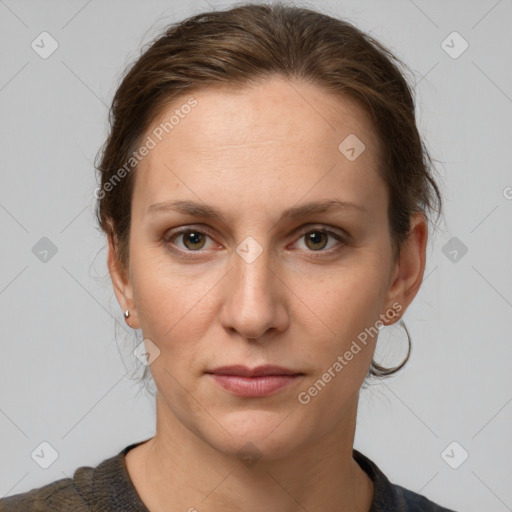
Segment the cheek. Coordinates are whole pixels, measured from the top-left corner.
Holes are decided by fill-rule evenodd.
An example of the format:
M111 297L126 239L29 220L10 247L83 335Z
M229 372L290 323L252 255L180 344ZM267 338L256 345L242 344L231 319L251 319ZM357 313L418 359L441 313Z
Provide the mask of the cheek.
M375 323L379 318L383 301L381 282L383 278L378 265L370 265L361 261L360 267L356 265L347 268L330 279L323 282L317 282L309 298L309 305L315 305L315 312L318 317L314 321L322 326L324 335L311 337L306 356L315 362L316 371L300 390L299 403L305 407L304 412L307 417L314 418L325 426L336 424L344 416L356 397L368 371L374 351L378 332ZM308 318L313 319L310 313Z
M333 274L327 279L319 281L310 280L309 290L314 290L309 296L308 303L320 319L324 335L312 337L307 356L317 362L315 375L310 379L301 391L305 392L304 401L310 400L318 414L323 416L327 423L334 420L334 416L341 414L344 406L350 402L352 396L356 396L368 372L378 337L378 329L376 323L382 311L385 295L385 274L378 258L368 251L342 269ZM314 322L319 323L318 317ZM338 403L337 407L331 406Z
M178 266L169 264L170 260L163 249L150 247L132 247L131 260L132 274L131 279L135 301L144 333L160 339L182 319L200 299L200 287L197 279L191 279L182 273Z
M213 273L197 273L193 276L186 273L177 271L177 267L166 264L165 259L143 260L139 255L133 259L134 276L132 280L135 300L144 338L150 338L160 349L162 358L159 365L155 362L152 366L152 371L163 365L174 373L180 369L193 367L198 358L199 345L214 317L214 308L211 301L215 299L215 287L220 277Z
M342 348L341 344L349 342L368 326L374 325L380 314L385 297L385 286L386 278L381 265L369 253L366 258L363 254L358 256L358 261L339 270L328 278L315 283L311 281L309 290L315 289L308 301L311 308L326 325L331 333L331 342L334 335L339 342L338 349Z

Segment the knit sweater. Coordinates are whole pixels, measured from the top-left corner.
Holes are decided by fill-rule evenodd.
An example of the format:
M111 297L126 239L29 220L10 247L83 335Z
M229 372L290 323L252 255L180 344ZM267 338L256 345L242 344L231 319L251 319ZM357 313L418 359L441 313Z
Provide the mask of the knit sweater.
M150 512L137 493L128 473L125 461L125 456L129 450L145 441L128 445L116 455L103 461L94 468L86 466L79 467L74 473L73 478L64 478L35 489L0 499L0 512L48 512L62 511L85 512ZM369 512L455 512L434 503L423 496L391 483L377 465L357 450L353 450L353 458L369 476L374 486L374 495Z

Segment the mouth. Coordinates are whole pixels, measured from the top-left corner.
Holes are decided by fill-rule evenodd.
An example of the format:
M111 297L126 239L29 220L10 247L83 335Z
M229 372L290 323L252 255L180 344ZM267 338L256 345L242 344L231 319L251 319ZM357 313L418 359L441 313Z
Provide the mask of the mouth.
M255 398L267 396L274 394L282 390L301 379L305 373L274 365L268 365L256 367L251 369L241 365L225 366L206 372L213 380L217 384L226 391L241 397L251 398Z
M256 367L252 369L242 365L232 365L230 366L224 366L216 368L217 369L207 371L206 373L218 375L225 375L245 377L279 376L305 375L301 372L276 365L265 365Z

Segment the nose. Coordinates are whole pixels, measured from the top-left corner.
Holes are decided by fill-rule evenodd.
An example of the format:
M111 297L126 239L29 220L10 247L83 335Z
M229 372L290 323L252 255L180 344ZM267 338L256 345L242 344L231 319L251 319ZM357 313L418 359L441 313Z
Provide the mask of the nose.
M288 328L290 317L290 289L285 285L284 278L277 265L272 265L271 256L268 250L263 250L255 260L245 259L237 253L233 253L233 267L226 277L227 281L224 291L224 300L221 316L221 322L224 328L232 334L236 333L240 337L249 341L265 341Z

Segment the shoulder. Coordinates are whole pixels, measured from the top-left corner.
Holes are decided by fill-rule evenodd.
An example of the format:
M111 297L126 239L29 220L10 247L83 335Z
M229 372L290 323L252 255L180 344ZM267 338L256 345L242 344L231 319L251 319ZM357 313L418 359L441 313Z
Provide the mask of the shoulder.
M441 512L456 512L451 509L448 509L433 502L424 496L404 488L398 485L392 484L391 485L398 501L402 504L404 511Z
M0 512L43 512L61 510L72 510L78 512L83 512L91 510L87 503L78 492L72 479L66 477L43 486L26 492L13 495L0 500Z
M374 495L370 511L368 512L419 512L455 512L454 510L443 507L433 502L424 496L392 483L389 480L375 463L357 450L353 450L353 455L354 459L369 476L374 484Z
M125 455L129 450L146 441L141 441L127 446L115 455L102 461L95 467L83 466L76 469L72 478L64 478L26 492L0 499L0 512L46 512L65 511L82 512L123 510L123 512L149 512L138 495L130 479L125 462Z

